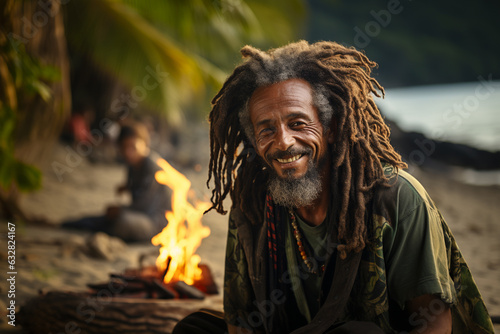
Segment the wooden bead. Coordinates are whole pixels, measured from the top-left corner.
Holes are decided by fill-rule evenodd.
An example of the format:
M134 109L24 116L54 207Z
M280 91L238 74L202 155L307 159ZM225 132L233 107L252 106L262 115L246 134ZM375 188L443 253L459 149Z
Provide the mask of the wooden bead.
M293 231L293 235L295 236L298 247L299 252L302 259L304 263L307 267L310 272L314 274L318 274L317 273L313 268L314 267L311 261L309 260L304 247L302 240L302 236L295 221L295 216L291 210L289 212L290 214L291 224L294 230ZM324 264L320 268L321 271L324 272L325 268Z

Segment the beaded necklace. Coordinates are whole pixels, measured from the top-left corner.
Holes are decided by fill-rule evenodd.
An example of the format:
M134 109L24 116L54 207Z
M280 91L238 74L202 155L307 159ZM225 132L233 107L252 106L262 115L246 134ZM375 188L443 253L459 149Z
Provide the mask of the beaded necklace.
M313 262L309 259L313 257L308 257L305 247L305 241L299 229L294 212L289 208L289 213L291 221L291 224L294 230L293 232L298 248L301 257L304 263L307 267L310 273L317 274L319 273L315 270ZM320 268L323 273L325 269L324 263Z

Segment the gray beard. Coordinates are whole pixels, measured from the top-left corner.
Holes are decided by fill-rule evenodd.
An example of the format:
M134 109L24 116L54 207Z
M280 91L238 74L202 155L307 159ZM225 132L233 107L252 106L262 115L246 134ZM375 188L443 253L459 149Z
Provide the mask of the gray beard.
M275 203L288 208L297 208L310 205L318 198L322 190L322 182L318 167L312 162L312 161L309 164L308 169L305 175L298 179L290 178L281 178L274 172L271 176L270 180L268 184L268 189Z

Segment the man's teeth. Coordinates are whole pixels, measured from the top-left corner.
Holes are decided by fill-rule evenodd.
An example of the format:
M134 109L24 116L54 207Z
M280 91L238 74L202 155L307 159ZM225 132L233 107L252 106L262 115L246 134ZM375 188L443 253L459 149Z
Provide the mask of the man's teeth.
M297 160L301 157L300 153L299 155L297 155L287 159L276 159L278 162L283 163L289 163Z

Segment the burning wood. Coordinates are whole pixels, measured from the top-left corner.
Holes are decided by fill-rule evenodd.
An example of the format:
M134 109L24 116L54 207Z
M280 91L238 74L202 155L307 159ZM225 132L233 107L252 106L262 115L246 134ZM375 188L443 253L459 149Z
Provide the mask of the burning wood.
M96 295L101 291L106 290L110 292L113 297L122 298L161 299L204 299L206 295L218 294L218 289L214 281L210 270L208 266L202 264L198 265L202 273L201 275L202 279L196 281L192 286L182 281L178 281L166 283L163 280L164 273L160 273L155 267L146 267L141 270L131 269L122 274L110 274L110 280L106 282L94 284L92 283L86 284L91 290L91 295Z

